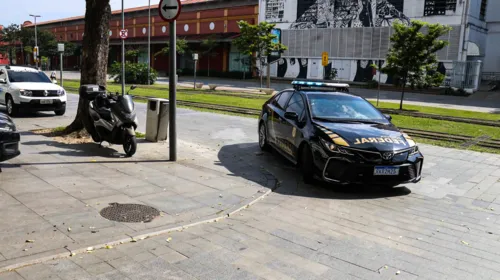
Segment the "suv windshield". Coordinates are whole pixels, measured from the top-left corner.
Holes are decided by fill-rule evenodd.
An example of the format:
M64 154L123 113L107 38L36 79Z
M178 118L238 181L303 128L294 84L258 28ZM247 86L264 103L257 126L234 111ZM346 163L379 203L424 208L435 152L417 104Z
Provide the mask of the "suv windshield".
M387 124L389 123L385 116L365 100L355 96L327 94L319 94L309 93L307 95L311 110L312 117L332 121L374 122Z
M20 71L7 70L10 83L23 82L45 83L51 83L50 79L43 73L42 72Z

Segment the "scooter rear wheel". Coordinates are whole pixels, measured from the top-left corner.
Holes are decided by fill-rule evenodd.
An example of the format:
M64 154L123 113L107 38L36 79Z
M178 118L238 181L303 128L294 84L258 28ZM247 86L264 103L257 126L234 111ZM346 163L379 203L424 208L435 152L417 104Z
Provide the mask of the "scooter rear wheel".
M136 137L128 135L127 137L126 135L125 141L123 145L124 150L127 156L127 157L131 157L136 153L137 145Z

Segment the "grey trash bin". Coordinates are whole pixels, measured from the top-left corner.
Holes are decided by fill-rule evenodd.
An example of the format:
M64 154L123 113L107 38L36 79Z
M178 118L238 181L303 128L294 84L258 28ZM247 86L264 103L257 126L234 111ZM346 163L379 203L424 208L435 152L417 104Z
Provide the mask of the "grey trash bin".
M168 118L169 102L167 99L156 98L152 98L148 100L147 109L146 132L146 140L151 142L166 141L168 134L168 124L169 116Z

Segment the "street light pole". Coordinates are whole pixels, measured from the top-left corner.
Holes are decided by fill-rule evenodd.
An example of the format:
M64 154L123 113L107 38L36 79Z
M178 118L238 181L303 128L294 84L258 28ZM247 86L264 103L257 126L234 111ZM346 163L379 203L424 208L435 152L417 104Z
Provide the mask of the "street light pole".
M122 95L126 94L125 93L125 39L122 38L122 75L121 79L122 83ZM122 30L126 29L125 28L124 13L124 0L122 0L122 19L121 17L122 23Z
M34 18L35 28L35 48L37 51L37 57L35 59L35 65L38 70L38 56L39 50L38 52L37 37L37 18L42 16L38 15L30 14L30 16Z
M151 0L149 0L148 7L148 75L147 77L148 85L150 85L150 79L151 57L151 44L150 39L151 41L151 34L150 36L151 30Z

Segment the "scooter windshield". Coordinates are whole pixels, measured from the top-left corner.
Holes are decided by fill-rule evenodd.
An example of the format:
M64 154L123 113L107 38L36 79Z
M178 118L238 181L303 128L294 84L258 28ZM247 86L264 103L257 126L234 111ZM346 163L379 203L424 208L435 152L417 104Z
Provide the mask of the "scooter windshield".
M125 95L123 96L119 96L118 102L117 102L119 106L120 106L124 113L128 113L129 114L133 112L134 110L134 103L131 96L129 95Z

